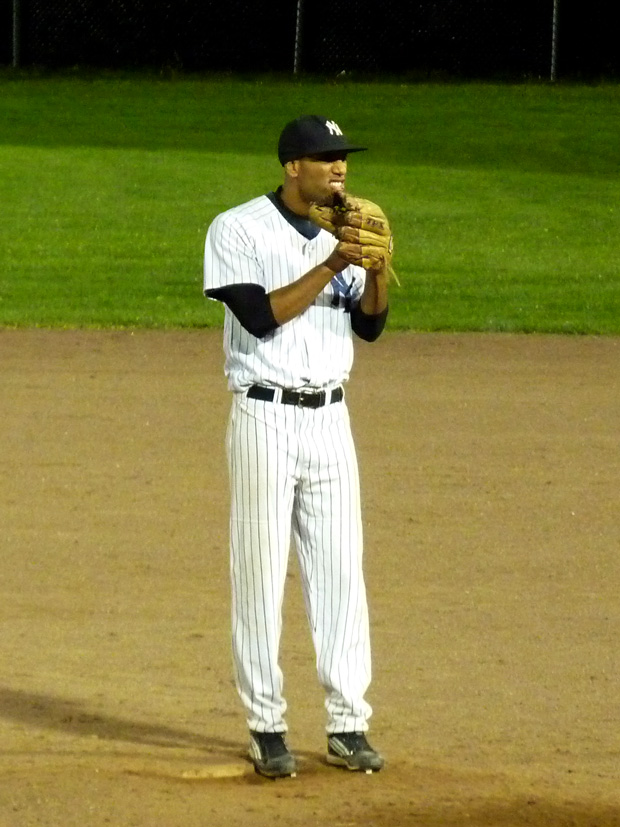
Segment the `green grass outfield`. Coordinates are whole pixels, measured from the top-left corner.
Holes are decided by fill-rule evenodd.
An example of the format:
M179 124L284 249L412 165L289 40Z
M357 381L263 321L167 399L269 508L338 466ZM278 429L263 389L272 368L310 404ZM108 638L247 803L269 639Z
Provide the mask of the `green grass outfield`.
M279 79L173 78L116 75L19 77L5 71L0 77L0 326L130 327L190 327L221 324L222 308L201 298L202 252L207 225L218 212L277 186L282 178L274 149L281 126L296 115L315 111L338 121L350 137L369 146L371 151L350 157L349 190L380 202L390 217L395 234L395 264L403 287L393 289L390 325L393 329L620 333L620 146L617 127L620 98L619 86L440 84Z

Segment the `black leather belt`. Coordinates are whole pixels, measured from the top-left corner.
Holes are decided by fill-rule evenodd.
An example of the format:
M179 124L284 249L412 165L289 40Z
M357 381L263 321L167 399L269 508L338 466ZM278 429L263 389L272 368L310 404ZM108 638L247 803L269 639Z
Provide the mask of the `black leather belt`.
M283 389L281 393L281 402L284 404L289 404L301 407L314 408L318 408L328 404L339 402L343 399L344 393L343 388L340 386L330 391L296 391ZM276 390L258 385L252 385L247 392L247 397L267 401L273 401L276 394Z

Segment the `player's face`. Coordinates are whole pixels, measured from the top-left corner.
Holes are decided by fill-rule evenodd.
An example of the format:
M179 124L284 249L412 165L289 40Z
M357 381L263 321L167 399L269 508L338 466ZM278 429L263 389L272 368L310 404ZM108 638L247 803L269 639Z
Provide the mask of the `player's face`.
M346 155L340 154L301 158L297 163L297 186L299 195L306 204L316 203L322 206L327 206L333 203L335 195L344 193L347 168Z

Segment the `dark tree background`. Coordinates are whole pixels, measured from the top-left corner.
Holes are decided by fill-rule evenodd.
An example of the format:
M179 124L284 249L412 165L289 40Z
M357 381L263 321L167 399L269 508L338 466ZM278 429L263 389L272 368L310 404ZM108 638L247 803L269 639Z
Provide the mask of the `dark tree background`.
M20 10L20 65L45 67L172 68L188 71L261 72L292 72L294 64L297 2L290 0L212 2L205 0L16 0ZM331 0L328 16L322 8L305 0L301 6L301 32L298 67L301 72L321 74L396 75L418 77L501 79L550 78L554 0L514 0L508 4L492 0L419 0L384 0L377 18L377 4L358 0L353 20L350 0ZM619 77L620 60L611 5L601 0L557 0L557 77L587 80ZM0 63L11 65L13 52L13 0L0 0Z

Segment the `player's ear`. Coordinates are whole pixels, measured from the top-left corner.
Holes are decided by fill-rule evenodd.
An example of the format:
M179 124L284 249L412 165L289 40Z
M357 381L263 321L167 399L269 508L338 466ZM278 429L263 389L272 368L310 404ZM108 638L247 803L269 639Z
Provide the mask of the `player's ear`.
M284 166L285 172L289 177L296 178L299 173L299 160L288 161Z

